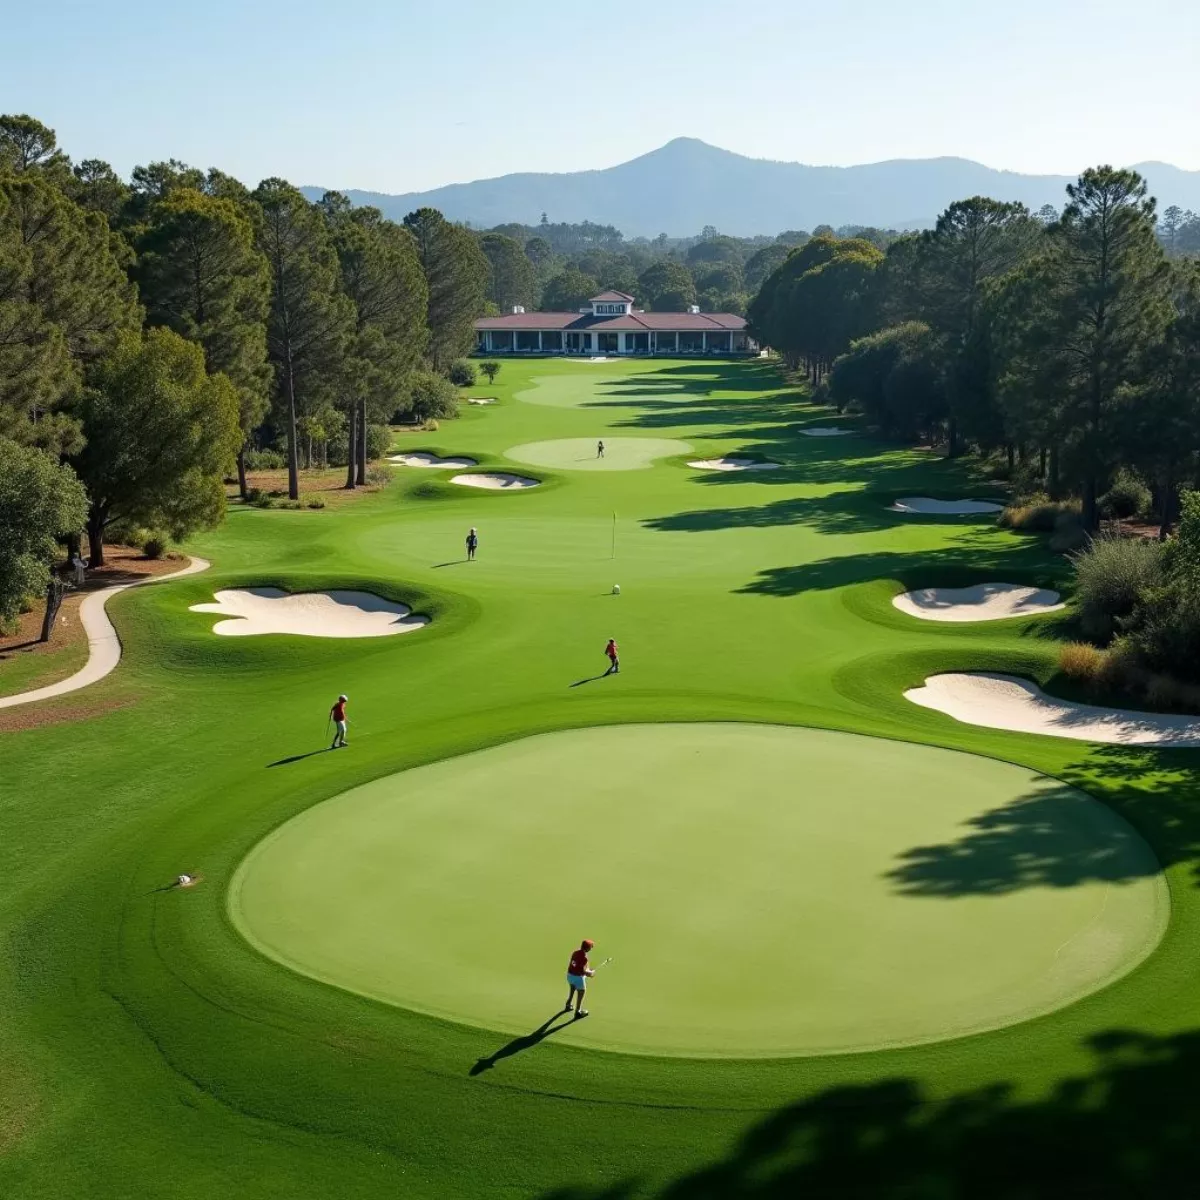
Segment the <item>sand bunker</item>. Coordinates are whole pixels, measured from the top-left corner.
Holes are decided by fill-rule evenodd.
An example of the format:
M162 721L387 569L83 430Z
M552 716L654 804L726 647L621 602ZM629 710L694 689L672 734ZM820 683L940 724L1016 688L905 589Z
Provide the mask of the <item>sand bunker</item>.
M460 469L476 466L478 461L467 457L451 457L443 458L431 453L419 452L390 455L388 461L405 467L443 469L451 468Z
M949 622L987 621L1037 615L1061 610L1064 606L1057 591L1005 583L988 583L962 588L927 588L905 592L893 597L892 605L901 611L920 619Z
M940 674L927 678L923 687L906 691L905 697L918 705L941 712L961 722L989 728L1113 744L1200 748L1200 717L1146 713L1073 703L1048 696L1036 685L1019 677L981 672Z
M464 486L497 490L524 489L539 486L540 481L531 478L504 472L459 474L452 477L449 482Z
M828 437L847 436L853 433L853 430L844 429L836 427L819 427L799 430L803 436L810 437Z
M1003 508L1003 504L975 499L943 500L927 497L906 497L897 500L889 507L889 511L921 515L958 515L999 513Z
M782 464L769 461L759 461L737 456L723 456L717 459L689 461L688 466L699 470L722 471L765 470L781 468Z
M472 405L490 405L496 403L495 398L470 398L467 402Z
M285 634L330 638L360 638L389 636L412 632L430 623L427 617L412 614L409 607L366 592L346 590L293 594L271 587L224 590L215 593L216 603L192 605L189 611L220 614L229 618L213 625L213 633L226 636L248 636L268 634Z

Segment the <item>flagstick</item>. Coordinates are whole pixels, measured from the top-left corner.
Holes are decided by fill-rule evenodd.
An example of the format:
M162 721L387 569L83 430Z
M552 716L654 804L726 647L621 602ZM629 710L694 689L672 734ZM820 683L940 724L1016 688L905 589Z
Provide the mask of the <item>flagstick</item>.
M614 510L613 516L612 539L612 547L611 558L615 560L616 533L617 525L617 515Z

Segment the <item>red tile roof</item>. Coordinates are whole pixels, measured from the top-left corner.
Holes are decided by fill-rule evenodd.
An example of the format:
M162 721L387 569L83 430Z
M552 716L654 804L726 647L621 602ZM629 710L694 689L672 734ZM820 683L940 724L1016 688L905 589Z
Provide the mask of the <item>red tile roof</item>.
M660 330L668 332L745 331L746 318L730 313L701 313L639 312L609 317L596 317L589 314L557 312L533 312L476 319L474 326L475 330L572 331L590 330L603 332Z
M634 297L619 291L613 290L607 290L596 296L591 297L589 302L626 302L633 303Z

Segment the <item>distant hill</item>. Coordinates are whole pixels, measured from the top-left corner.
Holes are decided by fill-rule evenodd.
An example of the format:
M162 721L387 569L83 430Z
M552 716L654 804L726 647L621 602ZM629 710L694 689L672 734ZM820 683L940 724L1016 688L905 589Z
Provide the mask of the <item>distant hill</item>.
M748 236L811 228L819 224L917 228L928 225L951 202L978 194L1023 202L1034 210L1047 203L1061 208L1070 176L1022 174L997 170L960 158L897 160L851 167L822 167L750 158L689 138L677 138L655 151L608 169L558 174L521 173L397 196L342 188L355 204L374 205L395 221L420 206L434 206L450 218L484 228L512 221L535 225L544 211L555 223L589 221L617 226L626 236L691 235L711 224L727 235ZM1173 204L1200 212L1200 173L1160 163L1137 164L1163 208ZM325 188L303 188L310 198L319 198Z

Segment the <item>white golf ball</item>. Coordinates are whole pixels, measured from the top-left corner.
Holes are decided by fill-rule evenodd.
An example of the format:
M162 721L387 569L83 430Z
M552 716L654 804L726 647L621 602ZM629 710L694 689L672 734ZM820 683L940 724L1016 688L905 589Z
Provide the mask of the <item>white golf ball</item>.
M620 595L621 591L620 585L614 584L611 592L615 595Z

